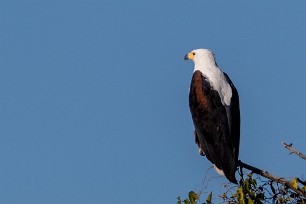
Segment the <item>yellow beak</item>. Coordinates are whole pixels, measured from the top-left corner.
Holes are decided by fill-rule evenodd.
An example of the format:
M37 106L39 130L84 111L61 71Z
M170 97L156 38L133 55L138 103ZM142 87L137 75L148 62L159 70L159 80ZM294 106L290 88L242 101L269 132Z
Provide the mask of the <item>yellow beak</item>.
M194 59L194 55L191 51L190 53L186 54L184 58L186 60L193 60Z

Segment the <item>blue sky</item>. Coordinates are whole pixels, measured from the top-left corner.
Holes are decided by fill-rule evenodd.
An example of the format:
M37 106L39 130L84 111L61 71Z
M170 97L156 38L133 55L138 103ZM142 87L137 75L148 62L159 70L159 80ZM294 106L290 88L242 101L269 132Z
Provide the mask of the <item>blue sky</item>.
M184 54L196 48L209 48L215 52L219 66L231 77L240 94L242 124L241 129L240 160L286 178L303 175L306 165L300 158L289 154L281 145L281 141L292 142L297 149L306 152L305 143L306 64L305 60L306 46L306 2L301 0L293 2L279 1L244 2L210 1L79 1L15 1L1 0L0 5L0 91L1 95L0 106L0 202L8 204L65 203L175 203L177 195L186 196L190 190L201 190L205 172L212 166L206 159L198 155L193 136L193 126L188 105L188 91L194 64L183 60ZM210 182L203 192L223 189L222 184L227 180L218 178ZM209 171L209 177L218 176L214 171Z

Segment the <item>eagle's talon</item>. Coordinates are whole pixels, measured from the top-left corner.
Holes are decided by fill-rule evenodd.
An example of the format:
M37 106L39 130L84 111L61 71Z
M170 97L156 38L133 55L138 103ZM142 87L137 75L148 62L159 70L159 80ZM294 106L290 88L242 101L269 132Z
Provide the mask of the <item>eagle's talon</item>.
M205 156L205 154L202 148L199 148L199 153L201 156Z

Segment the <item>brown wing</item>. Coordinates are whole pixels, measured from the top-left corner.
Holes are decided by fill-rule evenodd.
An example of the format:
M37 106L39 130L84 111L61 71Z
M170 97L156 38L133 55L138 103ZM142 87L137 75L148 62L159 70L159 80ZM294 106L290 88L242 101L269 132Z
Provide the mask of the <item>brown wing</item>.
M227 109L222 103L218 92L212 89L208 80L204 77L200 71L195 71L191 83L189 97L189 104L197 136L206 156L217 168L222 170L227 178L232 182L236 183L235 175L236 167L236 151L232 139L229 124Z
M233 143L235 150L235 156L236 168L238 164L239 151L240 137L240 114L239 101L239 97L238 92L234 85L226 73L224 73L225 76L232 89L232 97L230 106L227 106L226 109L228 117L230 131L231 135L231 139Z

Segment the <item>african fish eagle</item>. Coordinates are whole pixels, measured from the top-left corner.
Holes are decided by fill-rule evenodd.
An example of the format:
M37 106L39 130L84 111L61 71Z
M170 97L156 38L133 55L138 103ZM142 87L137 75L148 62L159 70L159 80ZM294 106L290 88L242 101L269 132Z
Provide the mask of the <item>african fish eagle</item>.
M240 119L239 98L238 93L234 85L226 73L223 72L217 65L213 52L207 49L196 49L185 55L185 60L192 60L194 63L194 70L189 93L189 104L195 129L195 140L198 145L200 154L207 157L208 160L212 162L217 172L222 175L225 175L230 182L237 183L235 176L235 173L238 165L238 161L240 134Z

